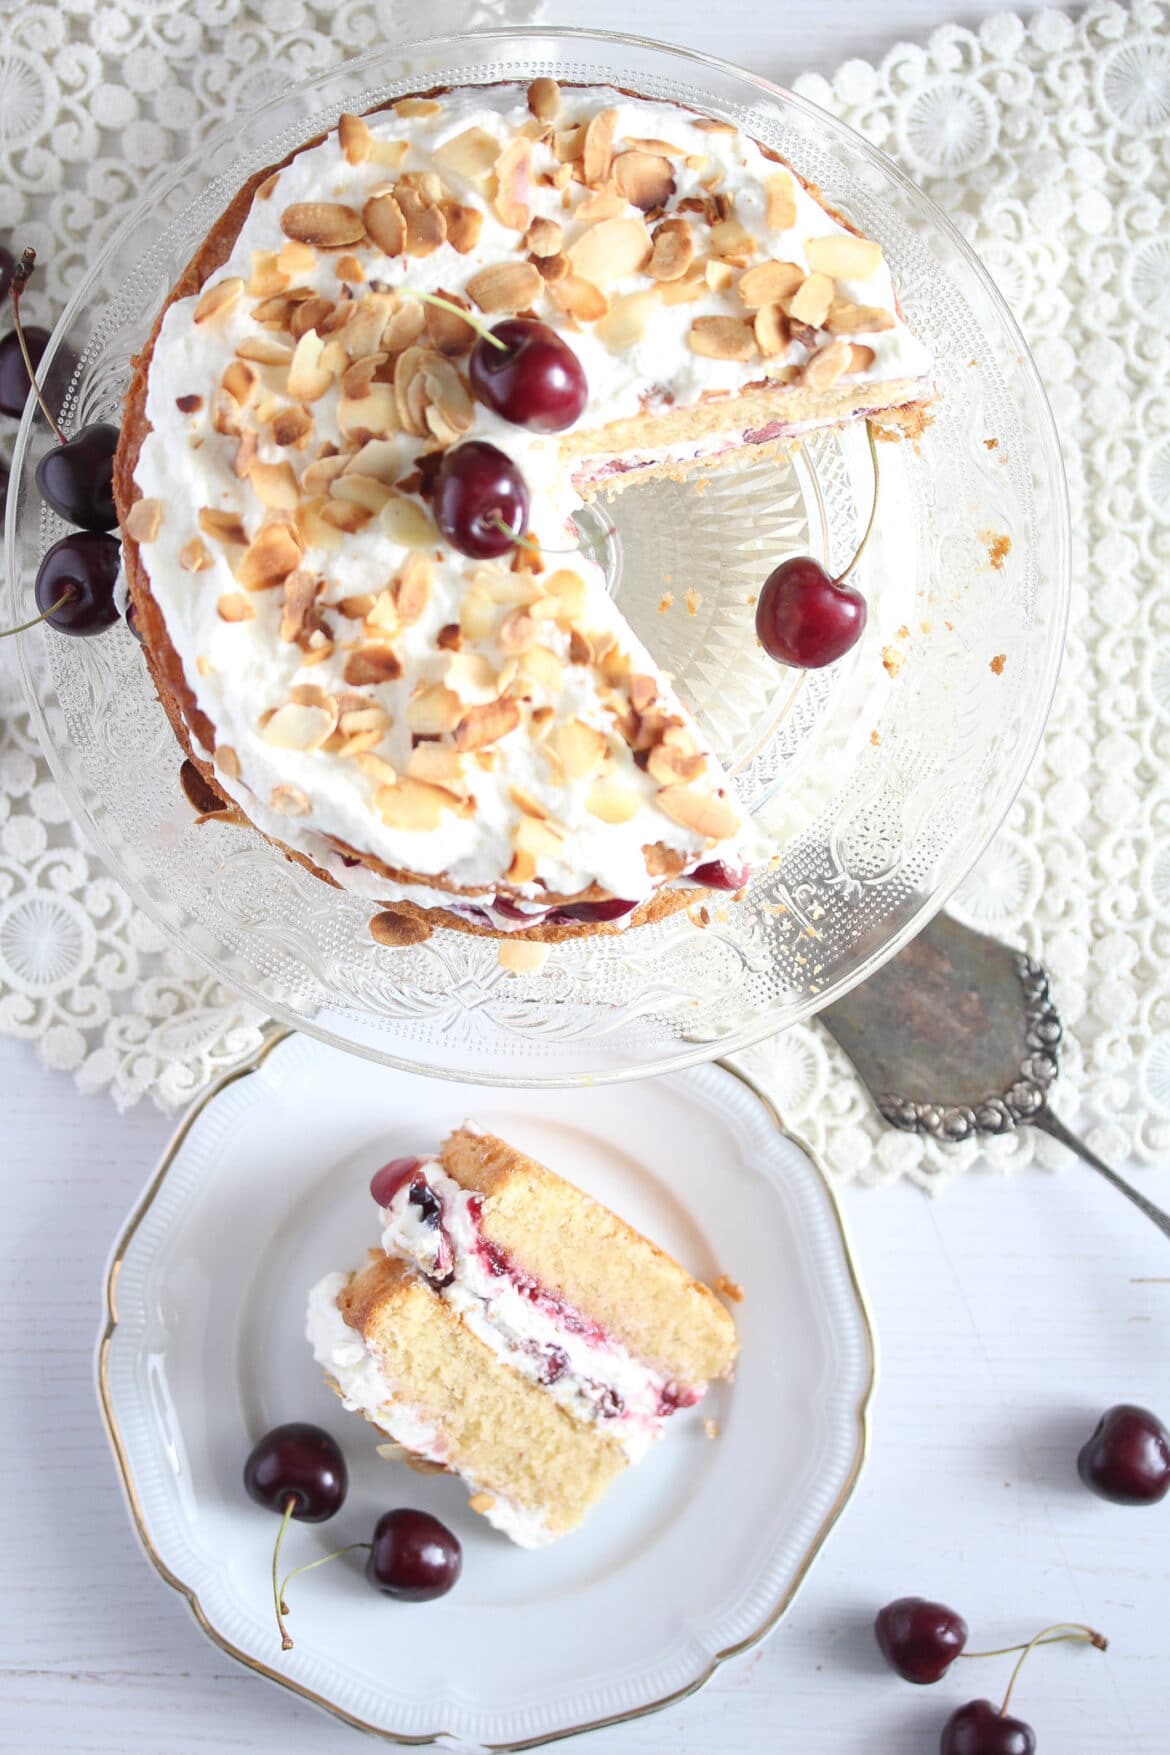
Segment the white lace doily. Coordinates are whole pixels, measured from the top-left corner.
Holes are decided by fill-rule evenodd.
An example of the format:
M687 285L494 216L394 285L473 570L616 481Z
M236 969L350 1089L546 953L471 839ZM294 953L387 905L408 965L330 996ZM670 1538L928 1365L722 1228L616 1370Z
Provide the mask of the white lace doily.
M1057 1105L1105 1156L1152 1162L1170 1149L1170 657L1170 303L1170 10L1144 1L1130 9L1096 4L1074 19L1057 11L935 31L926 46L898 45L879 66L849 61L832 80L802 79L797 87L888 150L949 213L999 281L1034 349L1064 442L1073 508L1075 593L1065 666L1045 745L1003 831L953 904L961 917L1033 952L1049 969L1067 1034ZM47 269L34 319L51 317L90 252L155 176L231 110L368 46L373 31L403 30L402 10L384 0L344 0L336 6L293 0L219 0L207 10L127 0L117 7L68 0L0 18L0 232L36 246ZM42 1059L125 1106L148 1093L167 1107L181 1103L257 1044L264 1019L166 946L79 843L32 738L10 658L0 646L0 1030L36 1039ZM842 1178L939 1180L985 1152L1000 1165L1054 1160L1059 1150L1035 1131L949 1149L883 1128L830 1040L813 1024L797 1028L742 1057L772 1092L786 1119ZM535 16L526 0L483 0L458 27ZM416 28L455 28L442 3Z

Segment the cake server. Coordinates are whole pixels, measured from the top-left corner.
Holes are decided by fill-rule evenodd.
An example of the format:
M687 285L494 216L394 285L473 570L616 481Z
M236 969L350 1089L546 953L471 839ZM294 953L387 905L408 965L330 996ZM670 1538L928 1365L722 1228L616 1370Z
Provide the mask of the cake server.
M903 951L845 997L817 1015L847 1055L888 1125L953 1143L979 1135L1007 1134L1023 1124L1038 1127L1076 1153L1170 1237L1170 1216L1107 1165L1052 1112L1047 1098L1058 1075L1062 1028L1044 968L1033 959L940 913Z

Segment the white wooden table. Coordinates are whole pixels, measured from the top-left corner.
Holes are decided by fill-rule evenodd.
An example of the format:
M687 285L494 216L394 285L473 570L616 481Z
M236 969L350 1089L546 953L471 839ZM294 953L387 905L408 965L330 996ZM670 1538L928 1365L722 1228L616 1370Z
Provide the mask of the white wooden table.
M914 1592L943 1597L967 1615L978 1646L1001 1646L1060 1619L1090 1620L1112 1638L1109 1655L1063 1648L1037 1655L1017 1694L1017 1710L1036 1726L1042 1755L1165 1755L1170 1673L1170 1504L1144 1513L1109 1507L1086 1495L1074 1476L1075 1449L1102 1407L1127 1398L1170 1410L1170 1249L1158 1233L1085 1170L1053 1178L1035 1171L1010 1182L973 1173L935 1202L907 1188L849 1195L844 1203L871 1296L883 1358L871 1460L851 1508L786 1621L766 1646L725 1667L702 1695L669 1712L578 1743L611 1755L774 1755L934 1755L943 1719L964 1698L1001 1692L1006 1664L966 1665L936 1690L914 1690L883 1671L869 1632L874 1610L890 1597ZM184 1604L157 1579L133 1541L93 1401L92 1360L106 1248L169 1132L169 1123L145 1107L126 1116L39 1068L30 1047L0 1040L0 1295L0 1750L6 1755L198 1755L209 1750L331 1755L358 1747L355 1735L234 1666L201 1637ZM953 15L939 0L836 0L731 8L662 0L595 0L591 10L553 4L553 17L692 43L786 80L805 68L828 72L850 54L874 58L901 36L921 36ZM1152 1197L1170 1206L1170 1168L1141 1182ZM995 10L986 0L967 0L966 18Z

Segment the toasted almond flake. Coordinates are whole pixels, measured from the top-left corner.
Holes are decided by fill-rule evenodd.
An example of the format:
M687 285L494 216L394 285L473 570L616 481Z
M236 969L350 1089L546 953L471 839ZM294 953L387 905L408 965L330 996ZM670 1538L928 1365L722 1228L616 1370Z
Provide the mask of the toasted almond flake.
M311 274L317 265L317 254L311 245L301 241L289 240L282 245L277 255L277 264L281 271L293 277Z
M727 291L734 282L734 269L732 264L716 259L708 259L705 265L705 281L710 290L717 292Z
M433 159L446 173L455 175L477 185L481 184L492 171L500 152L499 142L489 133L480 127L470 127L435 149Z
M608 298L595 283L571 273L554 281L546 281L549 297L556 306L580 322L591 323L605 316L609 308Z
M387 587L372 596L370 606L366 616L367 627L372 639L382 640L397 633L401 625L393 588Z
M654 281L671 282L678 280L690 266L694 255L693 235L689 223L683 218L671 218L661 222L654 231L651 257L645 266L645 271Z
M393 194L387 193L370 198L364 205L362 215L365 230L374 246L384 255L392 257L402 254L406 246L406 223L401 209Z
M293 360L288 373L287 386L288 394L299 402L312 402L318 400L333 386L333 374L321 363L325 345L314 329L309 329L298 340Z
M550 945L541 942L513 936L499 940L497 958L499 966L507 971L517 975L537 973L543 968L550 954ZM483 1513L491 1509L496 1501L490 1495L479 1493L469 1500L469 1507L474 1511Z
M326 523L347 534L353 534L362 529L372 520L374 513L366 506L357 501L330 497L319 509L320 518Z
M242 433L233 462L233 473L239 478L244 480L249 474L258 454L258 435L255 429L249 428Z
M184 571L195 572L210 569L215 561L200 537L194 537L181 549L178 557L180 566Z
M297 505L299 494L297 479L292 467L288 462L283 461L275 464L256 462L251 466L248 479L264 505L273 509L293 510Z
M849 362L846 368L846 374L853 374L868 371L872 366L876 357L875 350L863 344L851 344Z
M333 302L323 296L315 296L297 303L292 309L286 326L298 341L305 333L311 330L321 334L326 320L333 311Z
M223 621L231 623L243 622L254 618L256 612L254 606L247 596L239 592L222 594L217 601L217 613Z
M438 352L449 358L457 358L469 352L476 340L476 332L472 325L455 311L434 305L426 305L423 312L424 324L430 345ZM441 294L464 309L463 302L450 293Z
M644 713L649 709L657 698L658 688L656 681L652 676L644 674L634 674L629 678L627 690L631 704L637 712Z
M581 151L584 179L587 186L595 188L609 179L613 159L613 142L618 115L617 109L608 108L595 114L586 126Z
M559 85L555 79L548 77L541 77L532 81L528 87L527 100L529 109L534 116L545 122L554 120L559 113L561 105L561 94Z
M339 249L361 242L366 235L361 216L345 203L319 202L294 203L281 212L280 224L285 236L323 250Z
M848 370L851 360L851 345L843 341L837 340L815 351L803 368L802 381L805 385L818 390L830 388Z
M406 721L411 733L424 736L435 736L454 730L459 722L464 710L459 698L452 690L441 684L434 684L420 690L407 704Z
M375 439L384 439L399 428L398 407L393 386L375 382L367 395L355 400L342 397L337 406L338 426L345 437L361 446Z
M453 363L445 358L436 358L421 375L428 402L425 411L425 423L428 430L441 444L450 445L469 430L474 418L474 405L470 394Z
M408 767L410 777L419 779L459 794L466 792L463 757L451 746L426 741L417 745L411 752Z
M695 318L687 335L691 350L702 357L718 359L744 361L751 359L756 354L756 343L751 325L737 318L714 316Z
M585 807L590 814L609 824L618 824L632 820L642 808L642 802L637 793L616 780L598 779L593 782L585 801Z
M525 236L524 243L531 254L541 258L548 258L556 255L562 250L563 234L561 226L551 219L537 218L532 221Z
M141 498L132 505L123 530L131 540L141 543L153 541L158 535L163 523L164 507L160 500L153 498Z
M739 279L738 290L742 302L750 309L757 309L793 295L805 279L804 271L796 264L777 261L767 261L745 271Z
M778 305L772 304L763 307L756 312L753 327L758 347L764 358L774 358L787 352L790 338L789 326L786 318Z
M545 283L537 269L527 261L494 263L472 276L465 288L467 295L480 310L486 313L516 312L528 309L540 296Z
M461 634L470 640L487 639L493 634L497 617L497 607L483 590L471 590L464 595L459 610L459 623Z
M745 266L758 251L758 245L754 236L735 219L727 219L712 226L710 236L710 247L715 254L725 260L739 266Z
M497 184L493 205L496 216L506 228L525 233L531 220L531 165L532 141L519 135L498 155L493 167Z
M520 711L516 700L501 698L468 709L462 716L455 727L455 745L461 751L474 750L496 742L516 728L520 720Z
M595 333L612 352L620 353L637 344L646 334L662 304L660 288L654 286L645 291L631 294L615 299L608 314L597 323Z
M665 742L650 751L647 761L648 772L664 787L676 783L689 783L701 778L707 767L707 757L701 753L687 753Z
M294 643L300 639L305 628L307 617L323 583L305 569L299 567L286 577L283 586L282 618L279 633L280 640L285 643Z
M259 365L285 367L291 364L294 350L290 345L265 335L256 336L251 335L243 338L237 346L236 350L238 357Z
M681 279L665 283L662 287L663 305L670 307L699 301L706 291L704 280L695 281L687 277Z
M448 659L445 682L447 687L456 693L465 707L486 704L495 700L501 692L501 682L490 659L484 653L459 651L451 654Z
M273 523L264 525L246 549L236 569L237 578L246 590L261 590L278 586L299 566L302 552L294 534L286 525Z
M239 514L216 508L201 508L198 515L199 526L202 533L227 546L243 546L247 544L248 538Z
M443 106L432 98L414 97L405 97L395 102L394 109L398 117L426 119L439 115Z
M572 780L591 778L597 774L607 759L608 745L604 733L577 718L572 718L557 727L550 737L550 743L558 758L567 777Z
M355 166L366 161L369 157L372 138L370 129L364 118L352 114L344 113L338 119L338 132L339 142L348 164Z
M230 276L205 288L195 308L192 320L197 324L201 324L223 314L238 302L244 291L244 281L240 276Z
M273 440L277 446L302 448L313 431L313 418L303 406L281 409L271 421L270 428Z
M440 208L427 202L416 190L404 187L400 184L397 193L398 204L401 210L406 230L405 253L413 257L426 257L438 249L446 242L446 221Z
M880 268L883 259L880 245L872 240L841 232L806 240L805 253L811 268L833 279L866 280Z
M332 498L353 503L372 515L380 513L392 497L392 489L375 478L346 473L335 478L329 490Z
M341 390L344 398L358 400L368 394L376 374L387 362L389 354L381 352L375 352L352 361L341 375Z
M456 808L460 801L454 794L427 782L404 776L393 785L379 788L376 798L376 805L384 823L389 827L418 832L437 829L445 812Z
M335 265L335 272L338 279L347 284L362 284L365 280L365 270L360 260L355 256L347 254L339 258Z
M538 644L527 648L519 657L519 667L524 676L539 684L551 693L559 694L564 682L564 664L558 655L549 648Z
M506 653L518 653L535 643L537 636L537 624L531 615L522 608L517 608L506 614L497 631L496 638L500 650Z
M288 783L275 785L272 789L269 802L271 809L279 814L299 817L311 814L312 803L307 793L300 787Z
M438 539L438 533L435 526L424 510L414 501L402 495L396 495L384 508L380 517L381 525L390 538L402 546L412 548L425 548L433 545Z
M281 706L266 723L262 734L264 741L276 747L304 752L320 748L332 734L337 724L336 704L332 703L332 710L322 705L307 705L290 701Z
M528 851L516 849L506 875L507 880L514 885L532 883L536 874L536 860ZM501 950L504 944L514 941L501 941Z
M564 854L564 834L550 821L533 816L523 815L513 829L513 844L516 849L531 854L537 861L542 857L557 859Z
M788 231L796 225L797 213L794 187L791 175L786 171L779 171L767 177L764 182L766 198L766 224L771 230Z
M405 627L418 621L424 613L430 600L433 584L433 564L429 556L416 552L409 557L400 573L396 594L396 605L399 621Z
M713 118L700 118L693 123L697 130L714 134L733 135L737 133L736 127L729 122Z
M814 272L805 279L794 294L780 301L782 308L792 320L817 328L822 324L833 301L834 293L834 282L821 272Z
M398 354L421 340L425 327L425 310L419 301L405 300L387 319L381 334L380 348L390 354Z
M485 215L477 208L451 200L445 200L439 205L446 225L447 241L458 253L467 254L477 246L482 230Z
M617 156L613 164L613 176L617 189L625 200L645 211L659 207L667 201L675 188L674 171L669 159L654 153L635 149L626 151Z
M315 497L299 502L294 515L296 530L305 547L331 549L341 545L341 532L337 526L325 520L322 515L328 503L324 497Z
M238 779L240 774L240 766L237 752L232 746L225 744L217 744L214 753L215 768L229 779Z
M687 785L674 784L663 787L656 795L656 804L671 820L711 840L718 841L729 838L736 833L740 826L739 816L730 804L712 794L699 792Z
M567 251L573 273L600 288L638 271L651 253L651 241L644 222L640 217L626 216L601 220L587 229Z
M401 659L391 646L370 644L359 648L347 655L343 670L344 681L352 687L375 685L399 679L402 673Z
M896 320L892 311L879 307L856 305L845 299L834 298L824 322L825 330L835 335L884 332L895 328Z
M622 215L626 212L628 204L612 183L607 183L587 194L574 211L573 218L583 224Z
M277 251L252 251L251 256L251 269L246 289L250 296L261 298L274 296L286 290L291 283L291 276L279 267Z
M581 158L584 148L586 124L579 124L555 132L553 143L554 156L561 165L569 165Z

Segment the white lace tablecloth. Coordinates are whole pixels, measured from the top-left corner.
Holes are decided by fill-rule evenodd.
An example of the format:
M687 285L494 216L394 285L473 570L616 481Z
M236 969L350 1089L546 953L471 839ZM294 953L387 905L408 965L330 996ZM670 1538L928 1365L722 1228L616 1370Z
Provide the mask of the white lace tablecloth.
M960 916L1043 959L1068 1031L1057 1105L1103 1155L1150 1163L1170 1152L1170 316L1170 8L1143 3L992 18L976 30L940 28L925 45L898 44L878 66L850 60L831 80L799 79L797 89L843 117L899 161L951 216L990 268L1021 322L1049 391L1065 451L1073 509L1074 579L1071 626L1062 679L1044 745L1005 826L952 905ZM228 113L369 45L375 31L404 33L403 9L380 0L268 0L108 6L72 1L0 11L0 234L36 247L47 270L31 316L51 318L88 256L150 182ZM35 1039L42 1059L124 1107L148 1094L165 1107L180 1105L257 1044L265 1019L168 946L80 844L30 732L10 656L0 645L0 1031ZM985 1153L998 1165L1054 1160L1059 1150L1035 1131L952 1148L884 1130L831 1041L816 1025L799 1027L742 1057L771 1090L786 1119L842 1178L939 1180ZM483 0L470 11L432 4L415 33L534 17L528 0Z

